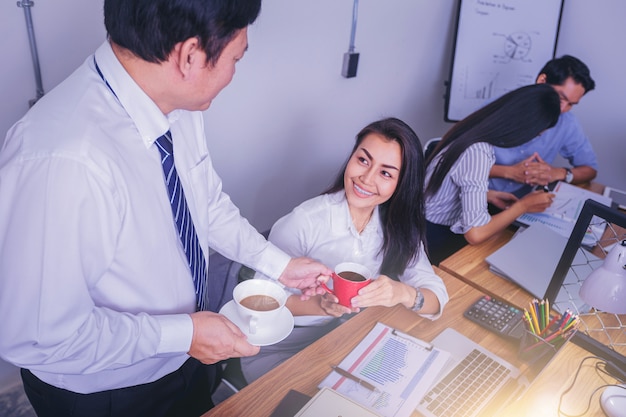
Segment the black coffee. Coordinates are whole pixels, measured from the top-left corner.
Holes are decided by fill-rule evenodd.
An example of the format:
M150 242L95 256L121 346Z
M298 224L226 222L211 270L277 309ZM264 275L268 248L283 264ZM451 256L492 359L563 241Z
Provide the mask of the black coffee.
M338 275L347 280L357 282L366 280L366 278L360 274L350 271L343 271L338 274Z
M240 304L249 309L259 311L268 311L276 309L280 306L279 302L274 298L270 296L264 295L252 295L244 298L240 300Z

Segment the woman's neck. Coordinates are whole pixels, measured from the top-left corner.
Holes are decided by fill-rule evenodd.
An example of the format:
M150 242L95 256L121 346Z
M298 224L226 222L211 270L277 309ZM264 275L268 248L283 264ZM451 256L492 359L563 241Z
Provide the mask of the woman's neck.
M354 210L350 207L350 212L352 221L354 226L359 234L362 233L371 219L374 209L362 210Z

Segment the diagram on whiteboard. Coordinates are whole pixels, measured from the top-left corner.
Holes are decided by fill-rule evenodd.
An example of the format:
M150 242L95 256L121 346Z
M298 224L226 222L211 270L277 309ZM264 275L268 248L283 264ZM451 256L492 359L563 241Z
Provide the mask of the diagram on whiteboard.
M515 32L505 37L503 49L504 53L504 56L512 60L527 60L528 57L531 51L532 44L532 40L529 34L525 32Z
M522 86L534 83L539 70L554 54L563 0L458 0L459 4L457 27L451 68L446 100L446 121L457 121L489 102L509 91Z
M464 73L464 79L460 88L463 88L464 99L476 99L483 102L499 95L498 90L498 79L499 73L486 71L474 72L471 77L469 69L468 67Z

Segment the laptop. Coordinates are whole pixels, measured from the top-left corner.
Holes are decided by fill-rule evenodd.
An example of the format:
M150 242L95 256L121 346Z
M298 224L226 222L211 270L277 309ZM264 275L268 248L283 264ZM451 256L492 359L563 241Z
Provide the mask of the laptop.
M491 271L504 278L514 282L539 299L545 299L548 287L567 243L568 239L543 224L533 224L528 227L519 229L515 236L506 244L485 259L489 266ZM568 308L578 313L588 312L590 308L578 297L578 292L583 281L593 270L601 265L603 261L581 246L576 253L570 269L564 279L561 289L557 295L555 300L551 300L554 309L562 313Z
M441 417L445 416L466 417L473 417L479 415L496 415L499 410L522 394L531 384L518 368L451 328L447 328L438 335L432 342L434 346L450 353L450 357L438 380L424 396L416 410L426 417ZM542 363L542 368L546 365L547 361Z

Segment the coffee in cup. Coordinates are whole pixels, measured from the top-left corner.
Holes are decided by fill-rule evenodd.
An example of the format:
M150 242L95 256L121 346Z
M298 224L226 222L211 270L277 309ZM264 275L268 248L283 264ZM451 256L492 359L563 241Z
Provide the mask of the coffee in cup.
M368 268L360 264L352 262L339 263L335 268L335 272L332 277L333 290L323 284L322 286L326 291L335 295L338 299L338 303L347 307L351 307L351 299L358 294L358 291L370 283L372 278L372 273Z
M257 294L255 295L250 295L244 298L239 303L246 308L258 311L268 311L280 308L279 302L274 298L267 295Z
M352 271L344 271L337 274L344 279L351 281L358 282L366 281L368 279L367 278L360 274Z
M238 313L245 328L240 329L247 334L255 334L264 328L272 325L273 321L277 318L285 304L287 297L285 290L275 281L266 279L255 278L243 281L236 286L233 292L233 297Z

